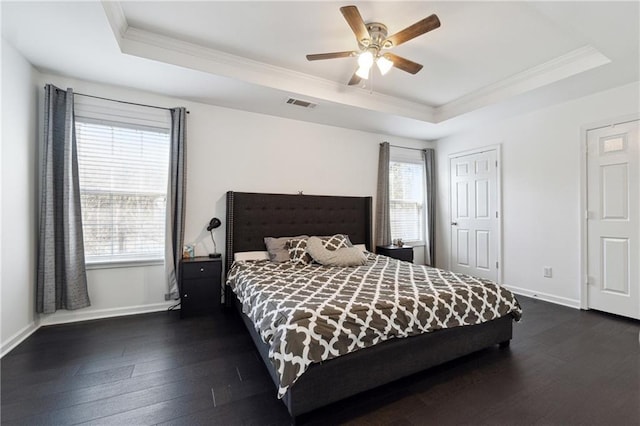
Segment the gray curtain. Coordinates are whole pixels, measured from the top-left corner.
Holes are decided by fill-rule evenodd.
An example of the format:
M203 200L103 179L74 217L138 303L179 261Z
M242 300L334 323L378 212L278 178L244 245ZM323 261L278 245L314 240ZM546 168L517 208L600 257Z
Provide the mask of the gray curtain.
M390 146L388 142L380 143L378 170L378 179L376 199L376 214L375 241L376 245L391 245L390 215L389 190L389 174L390 152Z
M74 120L74 98L72 89L62 90L48 84L45 88L44 113L44 139L42 149L41 160L40 211L37 279L36 290L36 311L40 313L52 313L59 309L73 310L90 306L87 284L84 253L76 140Z
M170 109L171 119L171 141L168 184L166 207L165 260L165 271L167 279L167 292L164 300L174 300L179 298L179 292L176 272L181 258L184 239L186 180L186 109L182 107Z
M430 266L435 266L435 214L436 192L435 159L435 150L430 148L424 150L423 154L426 176L426 192L425 196L426 200L426 210L425 263Z

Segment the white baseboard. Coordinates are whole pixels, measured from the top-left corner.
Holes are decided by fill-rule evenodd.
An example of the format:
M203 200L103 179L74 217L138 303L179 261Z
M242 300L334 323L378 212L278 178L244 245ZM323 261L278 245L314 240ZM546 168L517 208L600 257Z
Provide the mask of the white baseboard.
M0 350L0 358L4 357L7 354L37 330L41 326L35 321L34 321L19 331L9 338L8 338L6 342L2 342Z
M516 294L538 299L552 303L561 305L576 309L581 309L580 300L566 298L554 295L541 292L534 291L527 289L520 288L503 284L502 286Z
M175 304L175 300L169 302L165 302L153 304L133 306L120 308L114 308L94 310L83 312L82 310L74 311L59 311L56 313L40 317L40 326L45 326L69 323L92 320L148 313L163 311Z
M148 313L164 311L176 303L173 301L154 304L134 306L121 308L115 308L87 311L89 312L75 311L58 311L57 313L46 315L41 315L39 319L28 325L1 344L0 349L0 359L7 354L41 327L45 326L77 322L91 320L108 318Z

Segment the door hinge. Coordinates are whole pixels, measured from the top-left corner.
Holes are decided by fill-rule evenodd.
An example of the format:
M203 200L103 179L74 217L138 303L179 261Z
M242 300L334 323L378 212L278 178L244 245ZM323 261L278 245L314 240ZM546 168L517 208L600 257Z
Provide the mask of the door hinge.
M496 260L496 269L500 268L499 267L499 264Z
M495 213L495 217L498 218L499 218L499 214L497 210Z
M495 161L495 166L497 169L498 165L498 161Z

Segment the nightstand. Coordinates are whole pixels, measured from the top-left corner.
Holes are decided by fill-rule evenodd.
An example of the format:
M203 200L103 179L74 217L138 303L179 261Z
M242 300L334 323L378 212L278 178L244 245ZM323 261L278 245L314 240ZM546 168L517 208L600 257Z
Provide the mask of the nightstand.
M179 286L181 298L181 318L212 312L221 306L221 277L222 265L221 258L195 257L194 258L182 259L180 263L179 280Z
M388 246L376 246L376 253L380 255L384 255L396 259L411 262L413 262L414 255L413 251L413 247L404 245L402 247L390 245Z

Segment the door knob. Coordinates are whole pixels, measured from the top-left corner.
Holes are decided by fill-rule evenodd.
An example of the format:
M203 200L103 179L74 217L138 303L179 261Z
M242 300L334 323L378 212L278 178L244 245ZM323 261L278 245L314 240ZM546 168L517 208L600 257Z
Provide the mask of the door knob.
M459 224L456 222L451 222L452 227L453 226L457 226Z

